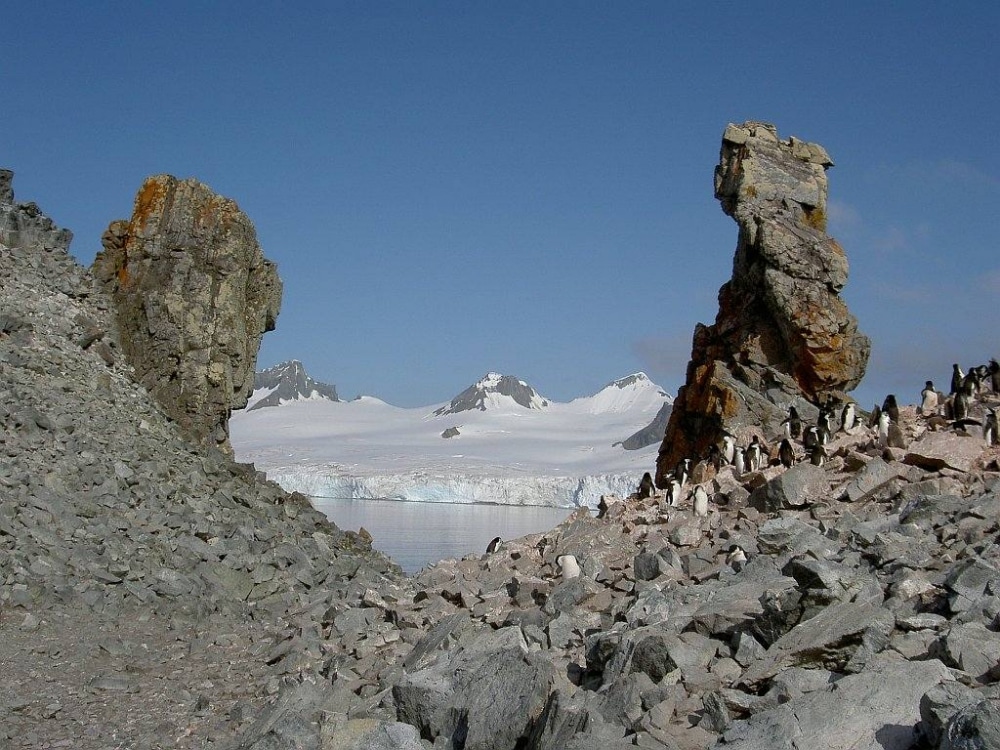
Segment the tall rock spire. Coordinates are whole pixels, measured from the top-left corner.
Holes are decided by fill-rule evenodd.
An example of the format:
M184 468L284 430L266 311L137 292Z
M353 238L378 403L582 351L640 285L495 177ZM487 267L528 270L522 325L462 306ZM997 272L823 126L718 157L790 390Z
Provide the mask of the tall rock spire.
M112 222L101 241L105 249L95 258L93 273L111 297L125 354L140 381L193 441L231 451L228 440L228 419L232 409L244 407L253 388L256 358L263 333L274 328L280 306L282 287L275 265L264 257L251 222L234 201L218 195L195 179L179 180L166 174L148 178L137 194L131 220Z
M715 171L715 195L740 228L731 279L719 289L719 312L713 326L696 325L685 385L679 390L657 462L657 483L661 483L680 458L700 456L727 431L736 432L742 427L759 424L766 432L777 432L790 403L817 403L831 394L852 390L863 378L870 351L870 340L858 331L857 322L838 295L847 281L848 263L842 247L826 233L827 185L826 170L833 162L821 146L792 138L782 141L773 125L749 121L741 125L728 125L723 136L720 161Z

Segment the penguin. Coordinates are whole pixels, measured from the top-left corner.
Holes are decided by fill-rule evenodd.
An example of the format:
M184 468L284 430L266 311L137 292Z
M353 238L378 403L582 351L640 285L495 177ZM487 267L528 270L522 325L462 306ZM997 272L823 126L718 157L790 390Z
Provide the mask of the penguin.
M876 428L878 424L881 413L881 408L876 404L875 404L869 416L869 426L872 428Z
M881 408L881 412L887 412L891 421L898 424L899 422L899 409L896 398L894 394L888 394L885 399Z
M680 497L682 489L680 483L676 478L672 478L668 484L666 491L667 504L673 507L677 507L680 502Z
M578 562L575 556L570 554L564 554L556 557L556 564L560 567L560 571L563 579L571 579L581 576L581 570Z
M782 466L789 468L793 465L795 457L793 446L789 440L790 439L784 438L779 445L778 454L779 460Z
M732 465L734 462L736 451L736 441L734 436L728 433L725 433L722 438L722 455L728 465Z
M952 417L956 422L960 422L968 418L971 404L971 399L964 387L960 387L960 389L954 394L954 398L952 404Z
M812 451L817 446L822 444L820 438L819 431L817 427L811 425L806 428L802 434L804 448L808 451Z
M488 544L486 549L486 553L491 554L496 552L502 547L503 541L500 536L496 536Z
M754 435L749 446L747 448L745 454L745 462L749 471L754 472L759 471L761 467L763 455L763 450L758 436Z
M732 567L737 573L741 570L747 561L747 557L745 552L741 546L737 544L733 544L726 557L726 563Z
M826 459L826 450L824 446L818 444L810 451L810 461L812 465L819 466L823 466Z
M736 475L740 476L744 474L746 465L745 460L745 455L743 450L737 447L735 448L733 464Z
M878 447L883 449L887 447L888 445L890 418L888 412L882 411L879 416L876 431Z
M817 425L818 431L820 435L826 434L829 438L835 432L834 425L834 412L829 408L825 406L820 410Z
M921 392L921 398L920 413L928 417L937 413L939 404L939 399L938 394L934 386L932 381L928 380Z
M848 402L844 407L841 414L841 430L846 433L850 434L857 424L857 419L856 404L853 402Z
M707 492L702 485L697 485L693 492L693 509L695 517L705 517L708 515L709 499Z
M690 477L691 469L691 458L683 458L678 463L675 469L674 474L682 488L685 485Z
M704 460L709 464L718 472L723 463L723 455L717 444L711 444L708 449Z
M998 408L988 408L986 416L983 425L983 435L987 446L991 447L1000 445L1000 419L998 419Z
M965 377L965 374L956 362L953 366L953 370L950 387L950 394L957 393L959 390Z
M963 380L962 388L974 398L980 394L981 390L981 378L978 369L972 368Z
M785 436L791 439L799 439L802 431L802 423L795 406L790 406L786 419L782 421L781 425L785 428Z
M644 499L652 497L654 493L654 484L650 472L646 471L643 475L638 490L638 495L639 499Z
M991 387L994 393L1000 394L1000 363L995 359L991 359L988 368Z

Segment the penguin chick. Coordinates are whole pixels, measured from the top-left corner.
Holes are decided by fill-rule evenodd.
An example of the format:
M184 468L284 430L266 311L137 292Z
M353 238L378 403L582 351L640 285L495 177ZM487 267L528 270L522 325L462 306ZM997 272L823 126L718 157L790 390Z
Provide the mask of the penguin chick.
M693 494L693 509L695 517L707 517L709 509L709 497L703 486L699 485L695 487Z

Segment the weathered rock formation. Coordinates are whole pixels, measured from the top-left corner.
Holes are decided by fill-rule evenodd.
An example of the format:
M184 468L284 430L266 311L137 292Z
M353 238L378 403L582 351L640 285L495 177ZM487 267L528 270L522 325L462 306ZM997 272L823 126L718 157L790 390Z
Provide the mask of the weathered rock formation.
M728 430L732 432L753 424L774 433L791 403L799 402L807 413L811 410L804 402L815 403L832 393L851 390L860 382L867 364L871 342L857 330L857 322L838 295L848 279L848 259L839 244L826 234L827 168L833 164L823 147L793 138L783 142L772 125L755 122L727 126L715 175L715 193L726 213L735 219L740 228L732 279L719 290L720 307L714 326L697 325L685 384L678 394L657 462L658 484L682 457L700 456Z
M0 168L0 243L9 247L23 246L44 249L53 249L68 250L73 234L68 230L57 227L51 219L43 214L35 202L16 204L12 187L13 171Z
M125 355L139 379L188 437L199 443L218 446L229 452L228 420L231 409L244 407L253 387L257 352L263 333L274 328L280 306L281 284L274 264L263 256L251 221L232 200L217 195L195 179L180 180L168 175L148 177L137 195L131 220L112 222L101 241L105 249L96 257L92 271L112 299Z

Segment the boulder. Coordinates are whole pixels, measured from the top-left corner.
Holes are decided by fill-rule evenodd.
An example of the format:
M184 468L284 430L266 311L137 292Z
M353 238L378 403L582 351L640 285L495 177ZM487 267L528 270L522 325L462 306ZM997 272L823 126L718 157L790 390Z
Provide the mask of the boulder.
M903 460L907 464L919 467L928 471L938 471L945 468L968 472L983 452L983 446L980 439L947 431L928 431L910 445Z
M232 200L219 196L194 179L180 180L166 174L148 178L137 194L131 220L112 222L102 240L103 249L96 257L91 271L111 299L123 350L138 379L193 442L219 447L229 454L228 420L231 410L245 407L253 388L257 353L263 333L274 329L280 306L282 286L274 264L263 256L252 222Z
M939 662L933 661L887 661L864 673L844 677L826 689L807 693L776 708L758 713L748 719L734 722L715 746L716 750L795 750L802 747L811 750L908 750L916 745L920 697L936 686L952 679L947 668Z
M829 489L829 478L823 468L809 463L800 463L791 467L752 492L749 499L749 504L762 512L774 512L778 510L803 507L824 497Z
M826 169L832 164L822 147L793 139L781 141L773 125L757 122L729 126L723 136L720 161L715 174L715 193L725 212L739 224L739 236L731 279L719 291L719 312L713 326L697 325L685 381L675 400L657 462L656 485L665 486L666 475L681 458L702 455L727 432L735 433L755 425L775 435L791 404L809 412L809 403L854 388L863 377L871 346L839 295L847 281L848 263L842 247L826 233L827 191Z

